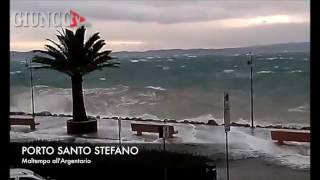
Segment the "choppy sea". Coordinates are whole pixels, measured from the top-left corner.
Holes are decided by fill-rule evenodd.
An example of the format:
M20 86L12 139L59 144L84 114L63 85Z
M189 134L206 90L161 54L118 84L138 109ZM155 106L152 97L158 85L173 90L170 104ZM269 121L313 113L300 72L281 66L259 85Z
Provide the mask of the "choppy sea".
M202 121L206 122L210 119L214 119L221 123L223 116L223 95L225 91L230 94L231 112L231 121L236 122L247 123L250 119L250 67L247 63L248 57L242 54L224 55L177 54L173 55L162 56L126 57L117 59L121 64L119 69L108 69L94 72L84 77L84 91L87 113L91 115L137 117L156 119L168 119ZM310 122L309 95L310 78L309 73L309 52L283 52L270 54L255 54L253 62L254 115L256 123L261 125L278 124L289 126L309 126ZM35 112L48 111L55 113L61 113L70 114L72 110L71 87L71 82L69 77L53 70L35 70L34 74ZM25 66L25 58L10 59L10 81L11 85L10 96L10 111L18 111L31 112L31 102L30 75Z

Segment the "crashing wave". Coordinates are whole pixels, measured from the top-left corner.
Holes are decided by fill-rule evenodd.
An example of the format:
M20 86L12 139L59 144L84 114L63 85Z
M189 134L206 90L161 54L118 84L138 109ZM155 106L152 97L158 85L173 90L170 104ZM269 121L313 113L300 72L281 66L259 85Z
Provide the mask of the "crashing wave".
M168 89L166 89L161 87L151 86L146 86L145 88L157 90L164 91Z

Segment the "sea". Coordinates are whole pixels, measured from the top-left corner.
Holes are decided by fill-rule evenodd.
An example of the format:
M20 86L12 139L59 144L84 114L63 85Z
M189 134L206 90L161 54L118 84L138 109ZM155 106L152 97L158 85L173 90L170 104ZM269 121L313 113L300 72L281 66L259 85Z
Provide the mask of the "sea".
M229 93L230 99L230 105L231 121L239 123L250 123L250 67L248 63L249 57L247 53L200 53L196 51L182 51L178 50L167 54L163 52L159 53L132 53L128 52L123 55L115 53L110 54L120 63L120 68L107 68L103 70L98 70L85 76L83 85L86 110L88 115L111 117L115 116L162 120L163 119L186 120L206 122L210 120L215 120L219 123L223 123L223 101L224 93ZM282 50L277 52L253 53L253 105L254 121L256 125L278 125L294 127L310 126L310 87L310 51L290 51ZM59 114L72 114L71 79L58 71L41 69L33 71L35 112L47 111ZM32 112L31 98L30 72L25 65L26 56L22 53L18 56L11 56L10 63L10 112Z

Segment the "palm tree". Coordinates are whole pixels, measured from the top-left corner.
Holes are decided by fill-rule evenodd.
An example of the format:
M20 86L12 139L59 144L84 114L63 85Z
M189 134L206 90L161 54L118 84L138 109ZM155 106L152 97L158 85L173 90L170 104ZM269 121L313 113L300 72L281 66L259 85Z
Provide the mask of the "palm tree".
M34 50L34 52L39 53L33 57L32 62L39 63L43 65L34 69L52 69L63 73L71 77L72 87L73 109L73 119L70 121L77 122L85 122L89 120L86 113L83 95L83 89L82 85L83 81L83 76L95 70L101 70L106 67L119 67L117 62L112 62L113 57L110 57L111 50L102 51L103 46L105 45L105 41L100 38L99 33L94 34L85 42L85 27L81 26L74 32L68 29L64 29L56 35L59 41L58 42L48 39L46 40L50 42L55 46L45 44L45 50ZM78 133L82 133L86 130L83 130Z

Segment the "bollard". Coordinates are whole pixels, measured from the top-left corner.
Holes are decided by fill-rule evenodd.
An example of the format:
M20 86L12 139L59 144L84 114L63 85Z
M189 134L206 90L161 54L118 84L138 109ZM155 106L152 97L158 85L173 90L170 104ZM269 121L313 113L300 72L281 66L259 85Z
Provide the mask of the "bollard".
M209 180L217 180L217 172L216 165L211 163L206 163L205 170L205 176L206 178L204 179Z

